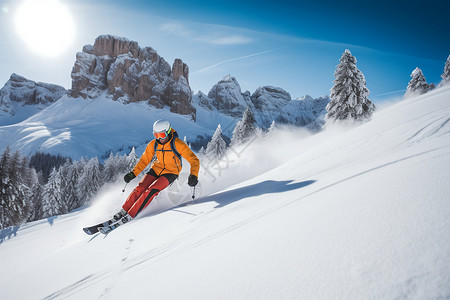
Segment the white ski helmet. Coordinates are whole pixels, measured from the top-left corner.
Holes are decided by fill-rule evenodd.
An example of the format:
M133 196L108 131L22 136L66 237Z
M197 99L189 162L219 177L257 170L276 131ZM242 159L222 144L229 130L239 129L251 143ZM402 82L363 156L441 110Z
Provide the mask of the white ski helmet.
M165 139L170 133L172 129L169 122L165 120L157 120L153 125L153 133L156 139Z

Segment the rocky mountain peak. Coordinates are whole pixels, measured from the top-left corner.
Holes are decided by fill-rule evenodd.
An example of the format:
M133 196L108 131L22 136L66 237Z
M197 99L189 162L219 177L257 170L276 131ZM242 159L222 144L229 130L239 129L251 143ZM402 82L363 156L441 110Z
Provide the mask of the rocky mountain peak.
M241 88L236 78L230 75L227 75L214 85L207 95L200 93L196 95L196 101L200 107L210 110L217 110L223 114L237 118L241 118L246 108L251 109L258 125L262 128L267 128L274 122L282 124L293 124L307 127L313 130L319 130L323 124L323 117L325 113L325 107L329 101L329 97L322 97L315 99L309 96L293 100L288 92L279 87L267 86L258 87L253 94L248 91L242 93Z
M112 57L116 57L120 55L130 53L133 57L137 57L139 51L139 47L137 42L131 41L125 38L108 35L102 35L97 38L94 43L93 47L85 49L92 52L91 53L98 56L107 55Z
M246 109L249 103L241 92L241 88L237 80L233 77L227 74L225 77L212 87L208 94L208 98L212 99L211 105L219 111L230 115L236 117L242 116L242 112Z
M172 67L172 73L175 80L178 81L180 77L181 76L185 78L188 84L189 82L189 67L180 59L175 59L175 60Z
M168 106L172 112L185 115L190 115L195 120L195 109L192 105L192 93L188 82L189 68L181 59L176 59L172 67L150 47L140 48L137 42L123 38L110 35L102 35L95 40L94 45L85 45L82 52L77 53L76 60L72 72L72 97L96 98L106 91L108 96L117 101L124 103L146 101L151 105L160 108Z
M265 98L265 99L269 98L275 100L290 101L291 97L289 93L283 89L278 87L268 86L264 86L262 87L258 87L254 93L252 95L252 99L254 99L254 101L258 101L258 99Z
M39 82L35 82L17 74L13 73L2 89L0 89L0 112L10 115L15 115L15 103L24 106L29 106L34 105L43 108L55 102L63 96L66 92L65 88L58 85Z

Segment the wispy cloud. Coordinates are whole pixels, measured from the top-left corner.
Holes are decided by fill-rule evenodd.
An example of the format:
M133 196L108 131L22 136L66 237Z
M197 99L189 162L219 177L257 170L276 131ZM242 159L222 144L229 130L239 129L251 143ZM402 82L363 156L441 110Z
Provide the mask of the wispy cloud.
M159 29L166 33L185 38L210 44L219 45L236 45L249 44L255 41L253 38L240 34L234 34L224 33L223 30L218 29L218 26L213 26L205 24L200 24L203 26L195 31L189 28L185 25L180 23L174 22L168 22L160 25ZM206 33L199 33L199 31L203 31Z
M179 23L165 23L160 25L160 29L165 32L171 34L182 37L190 38L195 34L185 26Z
M208 70L212 69L218 66L226 63L235 61L240 60L246 59L252 57L265 54L276 50L278 49L271 49L273 50L268 50L259 52L244 56L228 59L209 66L201 69L192 73L192 74L196 74L201 73Z
M241 35L231 35L229 36L222 36L217 38L207 39L206 41L213 44L220 45L227 45L244 44L248 44L253 42L252 38Z

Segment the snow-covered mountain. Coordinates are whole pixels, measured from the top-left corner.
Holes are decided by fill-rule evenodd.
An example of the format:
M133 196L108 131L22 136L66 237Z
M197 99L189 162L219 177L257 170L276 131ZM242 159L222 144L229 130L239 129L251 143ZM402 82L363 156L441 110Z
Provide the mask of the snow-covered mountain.
M110 152L129 151L132 147L143 148L151 137L151 127L154 121L163 118L170 120L174 126L197 150L208 142L218 125L222 126L223 134L230 138L235 125L242 117L244 111L248 107L252 110L259 127L266 130L273 121L280 124L291 124L317 130L322 128L325 108L330 99L326 96L315 99L307 96L293 101L289 93L280 88L267 86L260 87L252 94L248 91L243 92L236 78L228 75L213 86L207 95L199 92L193 96L189 84L189 67L180 59L176 59L172 67L150 47L140 48L138 43L124 38L108 35L98 36L93 45L84 46L83 51L78 53L72 72L72 87L69 94L61 98L66 93L63 88L50 85L36 84L16 75L12 77L0 94L1 103L6 103L3 110L12 110L9 98L20 99L24 103L29 103L31 98L40 105L47 105L60 98L58 102L34 115L39 110L36 109L26 115L22 106L20 116L26 116L13 122L10 117L5 121L0 117L0 125L0 149L10 146L12 150L19 150L26 156L38 151L53 154L62 154L78 160L82 157L107 157ZM52 92L43 93L43 87ZM17 88L19 79L23 83Z
M61 154L78 160L82 157L92 157L107 158L111 152L117 152L128 153L132 147L136 148L139 155L144 151L146 145L152 138L152 125L156 119L168 119L182 137L186 136L187 142L205 146L216 129L218 124L222 125L223 133L230 138L234 127L241 117L234 117L213 107L207 107L199 104L201 96L195 94L193 101L193 106L196 110L197 121L193 122L190 116L172 113L169 107L156 108L144 102L125 104L115 101L111 101L105 93L94 99L73 98L65 95L57 102L20 123L0 127L0 149L10 146L14 150L20 150L23 155L30 155L37 151L56 155ZM289 108L296 107L300 115L317 125L314 120L314 111L323 118L327 97L318 99L292 100L280 104L280 110L273 110L272 115L278 122L282 116L289 117L296 113L289 113ZM272 119L268 108L265 113L255 115L261 128L267 128L265 123ZM269 98L267 103L273 101Z
M207 96L200 92L195 95L194 103L204 108L211 110L215 109L222 113L233 117L240 118L247 107L251 109L260 128L268 128L273 121L282 124L293 124L299 126L307 127L313 130L319 130L323 124L323 117L326 113L325 108L329 101L329 97L325 96L315 99L309 96L305 96L296 100L291 100L290 94L281 88L269 86L258 87L252 95L249 91L242 92L238 81L230 75L227 75L215 85L212 87Z
M186 184L188 168L187 164L179 181L158 196L137 219L119 228L108 235L86 236L80 228L101 221L115 212L124 200L122 182L104 188L98 195L92 206L65 215L1 230L0 263L2 270L0 281L0 298L5 299L274 299L450 299L450 217L450 137L450 87L445 87L398 103L375 113L372 120L355 128L331 128L312 136L299 129L276 129L272 134L244 146L231 149L223 160L216 162L203 161L200 176L202 193L195 205L178 208L171 207L190 198L190 191ZM135 187L129 183L125 195Z
M60 99L67 91L62 87L57 85L33 81L16 74L12 74L9 79L0 91L0 126L12 124L20 122L35 114Z
M53 154L60 154L78 160L82 157L100 157L107 158L110 153L123 151L127 153L134 147L143 152L145 145L153 138L152 127L155 120L159 118L169 119L175 129L182 128L179 133L187 137L189 141L195 140L197 135L203 135L206 129L191 121L190 117L171 113L169 108L157 109L144 102L126 105L119 102L112 101L104 94L96 99L86 99L63 96L59 101L42 111L20 123L7 126L0 127L0 149L5 148L8 144L13 149L18 149L25 155L29 155L37 151Z

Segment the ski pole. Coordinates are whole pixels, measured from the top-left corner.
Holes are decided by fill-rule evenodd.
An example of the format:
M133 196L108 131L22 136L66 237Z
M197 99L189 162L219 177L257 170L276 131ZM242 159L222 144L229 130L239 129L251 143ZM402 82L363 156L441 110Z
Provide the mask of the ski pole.
M195 188L196 188L194 185L193 189L192 198L193 204L195 204Z
M127 182L122 190L121 200L122 198L123 200L123 197L126 187L128 183Z

